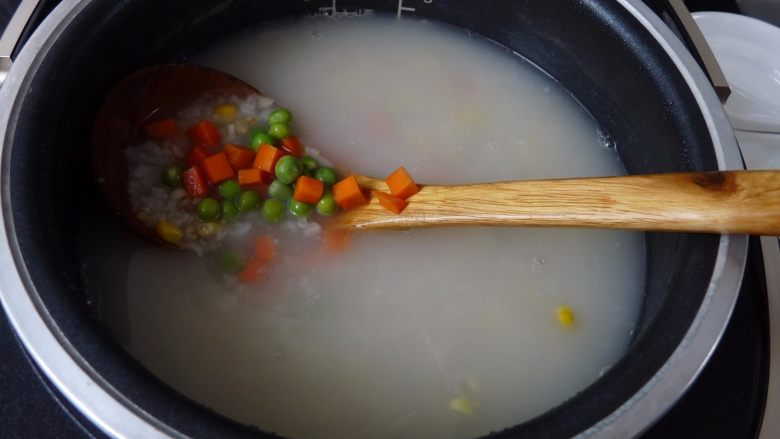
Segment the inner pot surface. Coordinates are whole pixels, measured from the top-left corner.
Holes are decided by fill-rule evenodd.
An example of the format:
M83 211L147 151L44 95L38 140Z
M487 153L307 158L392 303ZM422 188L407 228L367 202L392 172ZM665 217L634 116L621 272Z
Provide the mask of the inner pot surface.
M96 186L89 164L89 132L98 106L115 82L148 64L179 61L228 33L270 20L321 13L333 13L334 0L235 0L216 3L210 0L171 1L141 0L130 2L65 0L45 25L58 25L59 37L42 45L26 72L11 71L21 79L5 135L3 153L3 213L16 264L27 270L24 281L40 313L82 368L140 416L167 433L201 437L240 437L264 434L258 430L232 422L183 397L152 376L122 350L93 316L88 302L93 300L82 276L82 259L78 251L79 229L73 208L96 210L115 223L117 234L133 233L112 216ZM620 2L552 0L544 1L497 0L478 2L448 0L394 1L338 1L336 12L370 9L398 14L402 6L416 10L403 12L415 18L428 18L463 27L517 51L554 77L577 98L614 142L629 173L715 170L719 165L712 130L685 75L645 26ZM697 319L713 278L719 276L715 263L726 238L710 235L646 233L646 280L643 308L632 344L623 358L596 382L561 405L528 422L496 434L500 437L568 437L584 432L620 408L644 387L663 367ZM659 409L634 429L641 432L663 409ZM727 316L737 292L735 287L726 306Z

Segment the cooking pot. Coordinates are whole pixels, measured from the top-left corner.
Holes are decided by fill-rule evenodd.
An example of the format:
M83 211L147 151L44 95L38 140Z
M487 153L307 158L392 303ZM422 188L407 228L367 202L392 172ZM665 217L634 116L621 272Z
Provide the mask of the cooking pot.
M602 131L608 134L630 174L741 168L734 136L710 82L678 39L646 5L637 0L525 0L458 1L454 0L213 0L165 1L66 0L49 15L21 50L0 92L0 137L2 141L2 218L0 255L2 303L22 341L45 374L84 414L111 435L132 437L175 436L208 437L246 437L266 434L222 417L180 395L156 379L123 351L96 319L90 303L97 299L83 277L76 209L91 209L103 213L118 235L132 233L109 214L89 168L89 132L97 107L115 82L144 65L181 60L228 33L269 20L312 14L365 13L367 9L446 22L496 41L527 58L560 82L590 112ZM630 346L623 358L586 389L540 416L499 433L496 437L627 437L642 432L680 397L712 352L728 320L740 285L747 249L747 237L663 233L645 234L646 281L642 311Z

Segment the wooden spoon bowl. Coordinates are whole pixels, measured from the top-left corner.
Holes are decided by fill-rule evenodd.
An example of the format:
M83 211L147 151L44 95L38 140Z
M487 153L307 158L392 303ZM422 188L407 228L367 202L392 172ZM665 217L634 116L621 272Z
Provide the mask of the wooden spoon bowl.
M126 187L127 169L124 150L130 145L141 140L141 128L145 122L170 116L200 97L214 95L232 95L243 97L261 92L239 79L222 72L203 67L191 65L163 64L144 68L125 78L114 87L104 101L97 114L91 135L91 157L94 173L103 194L116 213L136 231L159 243L164 243L154 231L136 217L131 208Z

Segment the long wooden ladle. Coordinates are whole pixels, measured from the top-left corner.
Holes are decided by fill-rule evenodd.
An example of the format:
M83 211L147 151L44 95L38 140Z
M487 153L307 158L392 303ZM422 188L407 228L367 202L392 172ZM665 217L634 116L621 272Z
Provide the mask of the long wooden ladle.
M381 229L401 229L443 226L500 226L579 227L681 232L734 233L760 235L780 235L780 171L720 171L699 173L679 173L503 182L446 186L426 185L409 200L409 204L401 214L395 215L385 209L375 199L363 207L342 213L336 220L345 228L358 230ZM373 190L388 190L383 181L358 176L359 184Z
M443 226L500 226L579 227L662 231L780 235L780 171L721 171L698 173L684 173L504 182L450 186L424 185L399 216L387 211L374 199L363 207L340 213L334 221L342 227L355 230L384 229L402 229ZM124 148L137 138L138 127L154 112L208 93L246 95L261 92L242 81L224 73L202 67L183 65L157 65L139 71L120 82L111 92L101 108L93 130L92 141L93 166L104 193L115 210L138 231L157 241L151 230L135 218L130 208L124 184L125 175ZM368 190L387 190L384 182L364 176L357 176L361 185Z

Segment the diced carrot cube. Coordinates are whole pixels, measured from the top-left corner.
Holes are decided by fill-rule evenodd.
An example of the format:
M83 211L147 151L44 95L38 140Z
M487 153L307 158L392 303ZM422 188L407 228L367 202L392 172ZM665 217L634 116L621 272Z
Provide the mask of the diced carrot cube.
M302 174L295 183L295 189L292 197L297 201L302 203L313 204L317 203L322 195L324 190L324 186L323 182L314 178Z
M193 141L202 143L212 148L218 146L221 141L221 135L217 127L213 122L206 120L202 120L188 130L188 135Z
M334 200L341 208L346 210L363 205L368 203L369 199L365 196L354 175L351 175L336 183L333 187Z
M238 277L241 282L250 284L255 283L263 278L265 273L265 262L257 258L252 258L246 263L244 267L239 274Z
M332 228L327 228L324 230L323 243L324 249L331 252L344 252L349 246L349 241L350 235L348 231L342 229Z
M233 169L230 165L227 156L224 152L220 152L203 159L202 166L211 184L216 184L235 176Z
M273 239L268 235L263 235L255 239L254 244L254 257L259 260L265 262L270 262L274 260L276 256L276 245Z
M170 140L176 138L178 135L178 131L176 121L172 118L168 118L160 121L149 123L144 125L144 131L147 137L153 140Z
M196 166L193 166L182 172L181 178L185 189L190 199L194 199L202 197L208 192L208 184L200 167Z
M265 173L273 176L275 173L275 167L276 163L285 153L272 145L266 144L262 144L259 148L252 166L259 169Z
M376 196L380 204L388 210L396 214L400 214L406 207L409 203L407 201L384 192L378 191L372 191L372 195Z
M290 154L296 157L301 157L303 154L303 147L298 137L294 136L290 136L283 139L281 143L281 148Z
M238 181L241 186L248 186L263 183L263 179L261 173L263 172L256 168L251 168L249 169L242 169L238 171Z
M392 173L386 178L386 182L391 193L394 196L405 200L419 191L419 187L405 169L404 167L400 167Z
M236 170L246 169L252 166L255 155L253 151L234 144L226 144L223 150L227 156L230 164Z
M187 163L191 166L200 166L205 158L207 158L211 153L207 146L201 143L194 146L187 155L186 158Z

